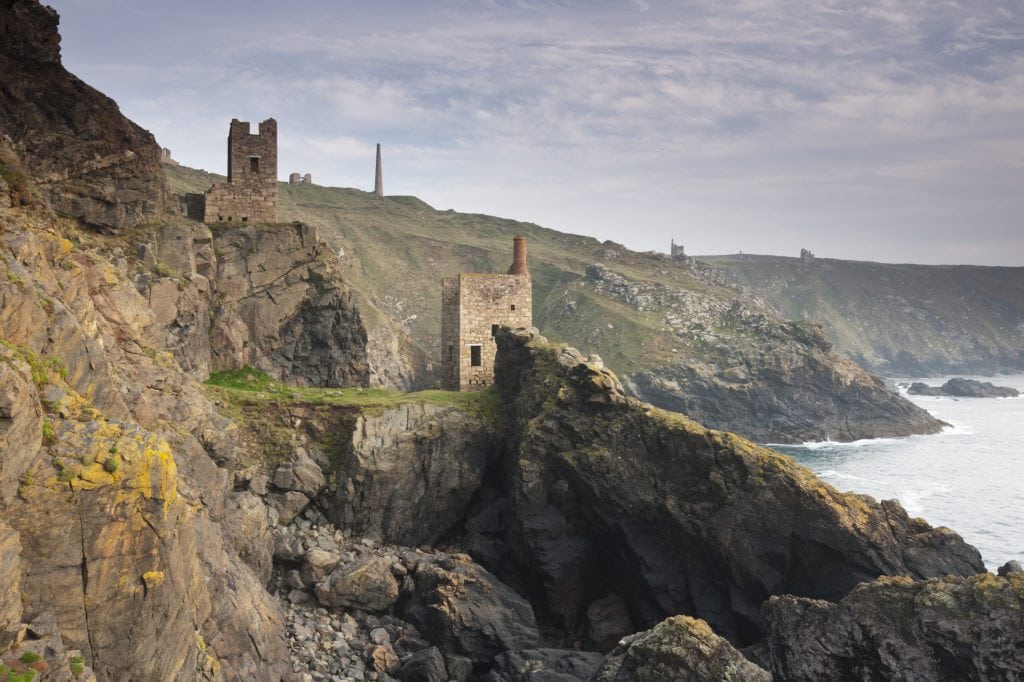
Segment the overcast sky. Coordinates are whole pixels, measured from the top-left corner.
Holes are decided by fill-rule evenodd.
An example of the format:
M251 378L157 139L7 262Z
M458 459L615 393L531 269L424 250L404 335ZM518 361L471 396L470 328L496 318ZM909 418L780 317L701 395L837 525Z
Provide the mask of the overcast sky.
M1019 0L694 0L448 0L278 1L48 0L60 12L64 62L70 70L117 101L126 115L153 132L182 164L224 173L227 122L275 117L279 125L279 176L311 172L316 183L372 189L375 142L383 143L385 193L417 195L436 207L487 213L617 241L637 249L666 251L671 237L695 254L748 252L795 255L805 246L820 256L900 262L1024 265L1024 4Z

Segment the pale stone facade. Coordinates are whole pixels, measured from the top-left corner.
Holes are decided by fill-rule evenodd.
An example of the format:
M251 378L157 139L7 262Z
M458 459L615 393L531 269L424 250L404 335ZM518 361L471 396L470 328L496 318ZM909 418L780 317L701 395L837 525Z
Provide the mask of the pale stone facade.
M250 123L235 119L231 121L228 139L228 178L226 182L216 183L205 194L204 220L208 223L221 222L277 222L277 123L271 118L260 123L258 134L250 134Z
M464 273L442 279L442 380L444 388L451 390L473 390L486 387L494 383L494 365L497 348L494 336L499 327L515 328L532 326L532 288L530 276L525 268L525 240L517 238L517 263L521 261L521 267L513 266L512 270L520 274L492 274Z

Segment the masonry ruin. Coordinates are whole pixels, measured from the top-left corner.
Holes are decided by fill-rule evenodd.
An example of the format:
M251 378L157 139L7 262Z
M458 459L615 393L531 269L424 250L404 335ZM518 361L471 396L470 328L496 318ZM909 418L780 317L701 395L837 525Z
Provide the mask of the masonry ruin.
M815 256L813 252L807 249L802 248L800 252L800 259L803 265L812 265L815 260Z
M680 244L676 244L672 238L670 246L670 256L675 259L682 260L686 260L686 257L684 245Z
M297 172L294 172L289 175L289 185L296 185L303 184L312 185L312 178L311 174L307 173L303 175Z
M460 273L457 277L442 278L442 381L444 389L463 391L484 388L494 383L494 365L497 349L495 335L500 327L516 328L532 326L532 286L526 263L526 237L514 237L513 263L507 274Z
M203 195L187 195L185 201L188 216L208 223L225 222L277 222L277 123L272 117L258 124L258 133L251 133L251 123L232 118L229 129L228 144L227 181L216 183Z

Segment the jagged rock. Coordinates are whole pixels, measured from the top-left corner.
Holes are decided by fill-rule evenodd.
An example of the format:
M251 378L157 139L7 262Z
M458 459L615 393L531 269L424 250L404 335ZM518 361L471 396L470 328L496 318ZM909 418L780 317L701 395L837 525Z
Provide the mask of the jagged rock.
M326 479L320 467L309 456L303 448L298 448L295 455L295 459L281 464L275 472L273 481L275 486L284 490L303 492L308 498L315 498L326 484Z
M660 623L650 630L628 637L610 653L606 661L592 679L596 682L659 682L671 680L681 682L771 682L772 675L750 662L724 639L715 634L706 622L686 616L675 616Z
M370 658L374 670L380 673L392 673L398 670L400 663L399 659L390 645L379 645L371 648Z
M359 535L366 535L388 542L413 546L431 544L451 528L460 517L482 480L487 461L492 429L487 422L454 408L422 404L406 404L395 408L358 416L351 437L352 446L344 450L339 467L339 487L329 513L337 524Z
M924 681L929 680L1018 680L1024 668L1024 630L1021 626L1021 614L1024 610L1024 573L1001 579L987 573L969 577L949 577L916 582L906 578L883 578L859 586L837 604L788 596L772 597L763 607L767 635L766 641L772 672L780 678L796 682L827 679Z
M1024 568L1017 560L1008 561L998 568L998 575L1001 577L1006 577L1012 574L1018 573L1024 573Z
M38 393L33 383L30 366L9 348L0 345L0 453L4 453L0 460L0 501L9 500L15 495L22 477L37 454L42 443L42 432L43 417ZM5 299L4 310L0 315L7 315Z
M586 612L588 636L600 650L606 651L614 646L618 640L634 631L625 603L621 597L615 594L610 594L591 603Z
M307 552L303 566L300 574L303 585L313 586L329 574L340 563L340 556L332 552L325 551L318 548L313 548Z
M604 594L603 585L616 585L638 627L649 626L670 614L689 613L705 619L723 635L745 645L761 638L760 604L770 595L787 593L838 600L859 583L883 574L905 574L921 578L950 574L968 575L984 570L979 553L952 532L909 517L898 504L838 492L789 459L731 434L707 430L681 415L665 412L617 394L613 375L583 363L574 367L560 365L563 348L527 332L499 333L496 384L511 430L500 435L517 456L510 469L513 521L508 534L528 579L541 587L546 609L571 628L580 623L587 605ZM607 402L593 401L595 382L609 385Z
M21 578L21 564L20 559L21 547L18 533L8 526L0 518L0 652L15 640L22 617Z
M225 507L225 525L232 539L232 545L241 559L247 563L260 580L262 584L266 585L271 576L274 541L270 531L270 520L267 508L259 498L248 492L243 491L229 494Z
M266 502L278 512L278 523L282 526L286 526L309 505L310 500L307 496L299 492L293 491L289 491L284 493L270 493L265 498Z
M502 653L494 660L494 665L487 678L488 682L575 682L579 680L589 680L595 675L605 659L602 654L591 652L554 649L528 649Z
M921 382L913 382L908 389L908 393L912 395L983 398L1002 397L1018 397L1021 393L1013 388L996 386L989 382L982 382L975 380L960 378L952 378L939 387L933 387Z
M117 229L136 226L162 212L168 188L160 167L160 150L151 134L122 116L114 102L66 71L61 64L57 12L33 0L14 0L0 4L0 35L6 36L0 45L0 84L5 95L0 100L0 129L14 140L25 167L51 205L59 212L98 227Z
M474 662L488 662L504 650L533 648L540 642L534 615L528 602L466 557L457 555L436 560L421 561L413 574L414 588L400 614L444 652L449 661L448 672L454 676L450 655L465 655Z
M315 586L315 593L318 599L324 606L338 606L363 609L376 612L385 611L393 605L399 596L399 585L391 573L389 561L384 557L367 555L349 564L339 567Z
M429 647L412 654L403 664L397 676L402 682L446 682L448 676L443 656L437 647Z
M280 534L275 541L274 552L273 556L275 560L283 563L292 564L300 563L305 559L306 551L303 545L301 539L294 535L286 534Z

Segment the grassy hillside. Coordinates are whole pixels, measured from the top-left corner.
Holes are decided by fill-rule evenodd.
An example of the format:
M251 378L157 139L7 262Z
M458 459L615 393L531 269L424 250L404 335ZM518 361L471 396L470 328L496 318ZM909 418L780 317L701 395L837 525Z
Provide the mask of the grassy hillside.
M989 373L1024 370L1024 268L964 266L931 266L818 259L811 265L804 265L796 258L745 255L702 258L725 272L730 281L755 291L784 317L820 321L838 350L873 371L901 375L960 373Z

